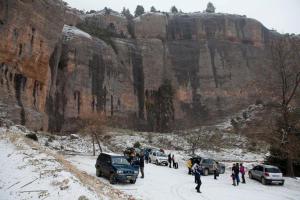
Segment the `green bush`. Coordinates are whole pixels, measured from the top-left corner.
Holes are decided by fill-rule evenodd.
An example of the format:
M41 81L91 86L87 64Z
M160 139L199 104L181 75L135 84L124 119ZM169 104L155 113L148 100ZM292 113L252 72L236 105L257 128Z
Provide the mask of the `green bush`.
M140 141L139 143L138 141L134 143L133 147L136 148L140 148L141 146Z

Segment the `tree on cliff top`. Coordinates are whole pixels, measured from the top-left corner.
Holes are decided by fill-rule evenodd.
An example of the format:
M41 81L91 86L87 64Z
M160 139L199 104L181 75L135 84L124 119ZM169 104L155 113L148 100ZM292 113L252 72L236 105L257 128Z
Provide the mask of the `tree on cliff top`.
M295 112L297 106L293 101L295 102L296 92L300 84L300 70L299 41L290 35L286 35L271 41L271 51L273 70L275 70L275 80L271 87L274 92L278 103L277 109L278 109L279 116L276 121L274 132L269 138L271 145L271 157L278 158L284 162L286 166L283 166L286 170L287 175L294 176L294 163L299 162L300 152L300 115Z
M206 12L209 13L215 13L215 7L214 6L210 1L207 5Z
M171 7L171 12L175 14L178 13L178 9L174 6Z
M105 7L104 9L105 13L105 15L110 15L110 14L112 10L109 8Z
M135 12L135 17L137 17L145 13L144 8L143 6L139 5L137 5Z
M150 8L150 12L157 12L156 8L153 6Z
M121 13L129 20L133 19L133 15L131 14L129 9L127 7L127 10L124 6L123 9Z

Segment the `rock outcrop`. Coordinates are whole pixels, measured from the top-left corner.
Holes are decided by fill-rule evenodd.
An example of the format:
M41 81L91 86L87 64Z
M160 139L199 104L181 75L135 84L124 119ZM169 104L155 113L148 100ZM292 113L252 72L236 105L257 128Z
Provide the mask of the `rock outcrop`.
M64 24L64 5L59 1L31 1L25 0L21 1L13 0L0 0L0 59L0 103L6 105L1 111L5 117L13 119L17 123L36 129L40 129L47 126L47 116L45 113L45 104L51 78L49 67L49 59L52 52L61 35L61 31Z
M53 131L73 131L79 128L80 119L87 118L96 112L104 112L111 124L123 127L157 131L167 131L174 128L183 128L210 123L214 123L269 95L269 91L264 86L267 73L273 73L269 61L269 50L267 44L274 34L257 21L238 15L198 13L170 15L158 13L147 13L137 18L129 20L114 12L106 13L102 11L86 15L67 8L58 0L32 1L0 0L0 82L0 108L3 116L34 129L41 129Z

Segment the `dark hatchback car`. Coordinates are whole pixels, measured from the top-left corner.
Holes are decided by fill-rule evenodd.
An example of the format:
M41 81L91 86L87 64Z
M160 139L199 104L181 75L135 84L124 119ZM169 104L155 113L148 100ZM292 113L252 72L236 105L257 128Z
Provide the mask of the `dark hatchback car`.
M124 156L105 153L101 153L98 157L96 163L95 168L96 166L96 176L101 177L101 176L106 177L108 178L111 184L114 184L118 182L126 182L128 181L133 184L135 183L138 175L139 171L137 170L132 166L130 164Z

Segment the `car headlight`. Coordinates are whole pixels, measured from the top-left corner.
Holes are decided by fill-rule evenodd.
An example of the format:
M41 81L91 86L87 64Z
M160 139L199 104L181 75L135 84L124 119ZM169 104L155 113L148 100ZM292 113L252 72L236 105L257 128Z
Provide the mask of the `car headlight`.
M138 174L140 172L138 171L134 171L134 174Z
M122 174L124 172L121 170L117 170L118 175L119 174Z

